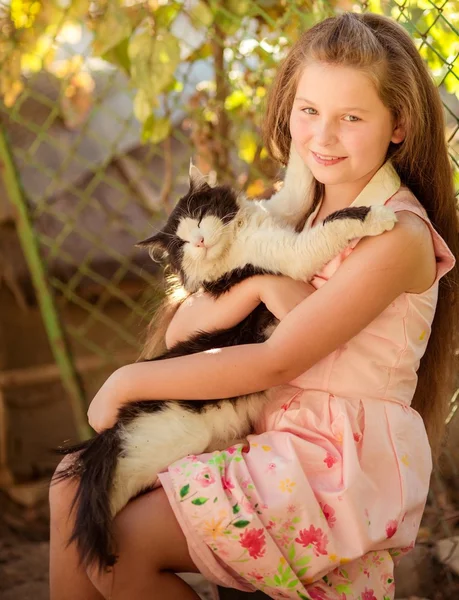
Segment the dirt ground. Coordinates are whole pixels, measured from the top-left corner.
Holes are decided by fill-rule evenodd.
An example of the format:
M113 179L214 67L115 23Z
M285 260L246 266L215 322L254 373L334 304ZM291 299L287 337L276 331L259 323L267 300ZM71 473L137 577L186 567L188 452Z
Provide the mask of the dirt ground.
M48 600L48 556L49 552L48 535L48 511L45 502L32 509L23 509L8 499L5 495L1 493L0 498L0 596L2 600Z

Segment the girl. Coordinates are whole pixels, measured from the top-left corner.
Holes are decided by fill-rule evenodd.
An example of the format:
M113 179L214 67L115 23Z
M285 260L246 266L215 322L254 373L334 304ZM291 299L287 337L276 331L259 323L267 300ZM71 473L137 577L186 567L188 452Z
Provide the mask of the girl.
M457 280L453 254L457 248L457 227L451 169L445 143L441 99L408 35L395 22L375 14L346 14L322 21L302 36L281 66L269 99L266 123L266 145L274 156L286 163L291 141L314 176L311 200L296 208L298 227L310 227L343 206L385 204L397 212L398 222L393 230L378 237L356 240L313 279L311 286L282 277L254 277L216 302L199 295L181 307L168 330L167 343L186 337L193 331L237 323L262 300L282 321L266 344L232 348L155 363L138 363L118 369L101 388L89 408L89 421L97 431L114 425L119 405L138 399L222 398L271 388L272 401L249 443L206 455L185 457L160 476L162 487L130 503L115 521L119 559L112 573L83 573L73 547L66 544L71 526L69 515L74 486L64 483L51 487L51 600L196 599L197 595L174 573L199 571L216 584L247 591L261 590L273 598L304 598L338 600L386 600L394 597L393 561L414 545L429 486L432 447L436 452L447 407L457 310L453 293Z

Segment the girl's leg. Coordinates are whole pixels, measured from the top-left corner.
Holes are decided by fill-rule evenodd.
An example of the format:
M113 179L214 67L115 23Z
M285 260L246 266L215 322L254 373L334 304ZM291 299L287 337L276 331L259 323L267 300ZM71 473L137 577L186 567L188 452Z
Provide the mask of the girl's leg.
M50 503L51 519L50 542L50 600L104 600L102 596L91 583L84 569L80 567L77 553L74 545L67 546L67 541L70 536L73 526L73 520L70 515L70 507L75 491L75 483L70 480L52 484L50 488Z
M190 558L185 537L177 521L163 488L159 488L131 502L115 519L115 537L117 545L118 560L113 570L113 580L111 574L100 575L95 571L89 574L93 583L109 600L125 600L129 599L144 600L199 600L197 594L180 578L174 573L181 572L199 572Z

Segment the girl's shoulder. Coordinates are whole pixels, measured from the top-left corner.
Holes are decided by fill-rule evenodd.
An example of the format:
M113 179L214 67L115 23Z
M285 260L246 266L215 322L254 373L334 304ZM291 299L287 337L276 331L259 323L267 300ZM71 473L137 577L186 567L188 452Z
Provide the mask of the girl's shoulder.
M444 240L431 222L423 206L410 189L402 185L396 193L388 199L385 204L397 213L399 228L403 228L409 234L409 240L419 240L419 285L415 286L413 293L421 293L432 287L439 279L453 268L455 264L455 258ZM430 285L425 284L430 281Z

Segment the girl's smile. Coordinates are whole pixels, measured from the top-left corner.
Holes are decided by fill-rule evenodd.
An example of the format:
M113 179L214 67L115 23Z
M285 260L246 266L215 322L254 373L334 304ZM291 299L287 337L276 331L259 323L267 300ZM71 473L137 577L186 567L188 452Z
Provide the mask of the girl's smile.
M312 154L317 162L322 165L328 167L339 163L346 159L346 157L338 157L328 156L322 155L313 151L311 151Z

